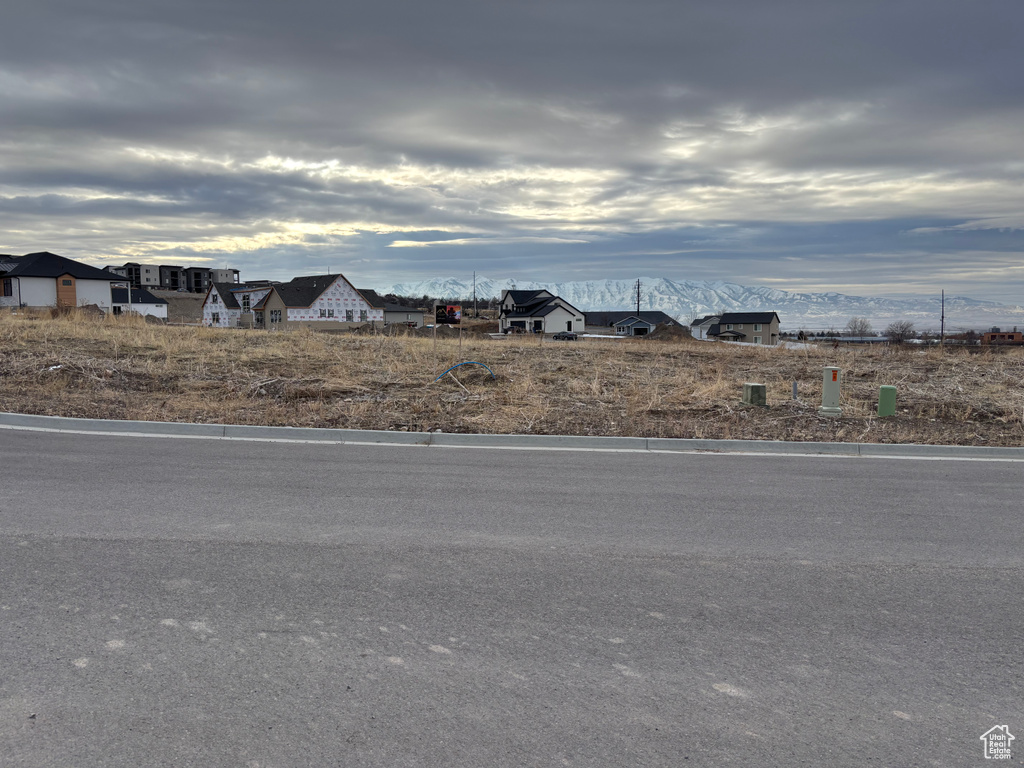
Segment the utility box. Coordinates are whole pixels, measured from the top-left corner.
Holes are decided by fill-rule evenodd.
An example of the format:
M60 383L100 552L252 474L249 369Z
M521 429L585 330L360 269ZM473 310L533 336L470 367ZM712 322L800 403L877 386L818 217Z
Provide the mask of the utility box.
M842 410L840 406L840 396L841 372L839 368L830 366L823 369L822 405L819 409L819 415L830 417L841 417Z
M879 397L877 415L883 417L895 416L896 410L896 393L897 391L895 386L884 385L879 388Z
M766 397L766 385L754 383L744 383L743 388L742 403L750 405L767 406Z

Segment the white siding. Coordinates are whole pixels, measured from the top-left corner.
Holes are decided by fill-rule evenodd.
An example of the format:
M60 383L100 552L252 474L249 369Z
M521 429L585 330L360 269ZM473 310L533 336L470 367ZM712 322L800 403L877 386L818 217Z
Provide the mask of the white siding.
M0 297L0 306L17 307L19 303L28 307L56 307L56 278L31 277L9 278L12 282L12 297ZM77 306L93 304L105 311L109 311L111 306L110 283L104 280L75 279Z
M51 278L21 277L16 279L13 288L14 298L17 302L19 283L21 288L20 303L30 307L56 307L56 280Z
M152 316L163 319L167 319L167 304L135 303L130 304L130 310L133 313L145 316ZM122 314L126 314L130 311L127 303L116 303L113 307L119 307Z
M96 280L82 279L76 279L76 294L78 306L89 305L96 305L105 312L109 312L111 308L111 287L109 282ZM57 284L54 280L54 292Z

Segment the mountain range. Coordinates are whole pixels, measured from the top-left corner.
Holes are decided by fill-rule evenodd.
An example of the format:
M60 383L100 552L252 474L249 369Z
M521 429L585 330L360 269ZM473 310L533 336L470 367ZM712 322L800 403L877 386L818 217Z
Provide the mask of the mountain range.
M894 320L911 320L919 330L939 329L941 305L940 296L904 298L866 297L834 293L792 292L720 281L675 281L663 278L641 278L641 309L662 311L684 323L697 316L727 311L776 311L784 329L841 330L852 316L866 317L878 331ZM636 307L636 280L607 280L543 283L505 279L493 279L477 276L476 295L479 301L499 297L504 289L535 290L546 289L584 312L604 310L628 310ZM946 329L950 331L970 328L984 330L991 326L1024 326L1024 308L959 296L947 296L945 300ZM473 298L473 281L448 277L376 287L377 292L406 296L454 299L464 302Z

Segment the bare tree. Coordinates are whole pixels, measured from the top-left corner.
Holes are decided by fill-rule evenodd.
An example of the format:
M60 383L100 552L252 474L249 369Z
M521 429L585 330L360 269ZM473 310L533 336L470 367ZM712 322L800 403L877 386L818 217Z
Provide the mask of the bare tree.
M910 321L902 320L900 321L895 321L886 327L885 334L891 343L896 344L901 344L907 340L913 338L915 334L914 329L914 324Z
M866 318L854 316L848 322L846 326L847 335L851 337L865 337L873 335L873 329L871 324Z

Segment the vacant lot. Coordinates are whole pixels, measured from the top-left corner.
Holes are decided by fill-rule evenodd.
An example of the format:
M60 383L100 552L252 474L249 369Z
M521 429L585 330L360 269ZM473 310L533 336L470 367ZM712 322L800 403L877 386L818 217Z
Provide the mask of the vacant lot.
M918 349L798 350L757 349L683 340L583 340L573 343L540 343L536 337L500 339L467 334L460 350L458 339L361 334L277 333L152 325L135 318L29 317L0 313L0 410L77 417L428 431L902 442L977 445L1024 445L1024 355L1018 350L995 355ZM819 419L821 368L833 364L844 369L844 415L839 420ZM898 416L888 420L873 416L881 384L898 386ZM743 382L767 384L769 408L742 406L739 400ZM435 382L445 369L464 360L489 365L495 380L480 366L464 366ZM799 400L792 400L792 382L798 382Z

